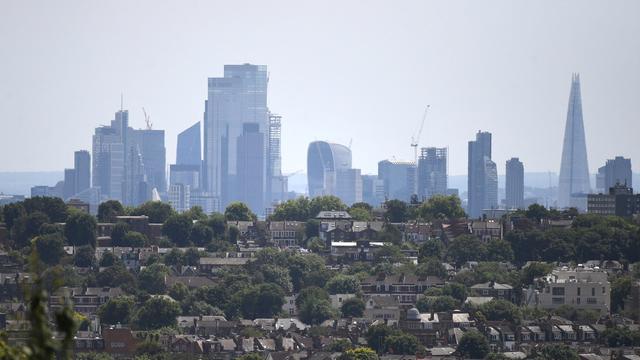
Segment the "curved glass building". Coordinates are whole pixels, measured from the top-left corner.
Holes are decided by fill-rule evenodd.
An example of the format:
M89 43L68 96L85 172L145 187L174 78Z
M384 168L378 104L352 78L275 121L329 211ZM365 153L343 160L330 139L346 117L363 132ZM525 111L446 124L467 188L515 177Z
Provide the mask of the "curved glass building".
M335 194L336 180L336 171L352 169L352 157L351 150L347 147L343 145L330 143L323 141L316 141L309 144L307 159L307 171L309 192L309 196L313 197L330 194Z

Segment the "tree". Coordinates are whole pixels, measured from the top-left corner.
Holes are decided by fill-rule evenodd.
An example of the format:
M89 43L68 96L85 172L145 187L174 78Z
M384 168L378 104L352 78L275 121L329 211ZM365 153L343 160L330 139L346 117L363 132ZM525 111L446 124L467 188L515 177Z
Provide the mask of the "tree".
M184 255L182 251L176 248L172 248L165 256L164 254L163 260L164 264L168 266L180 266L185 264L185 262Z
M466 215L461 205L460 199L455 195L435 195L430 198L418 208L418 213L421 218L428 219L452 219L465 217Z
M395 354L413 355L422 347L415 336L399 331L398 332L387 337L386 342L387 351L390 353Z
M486 319L492 321L503 321L505 320L515 324L519 324L522 319L522 314L520 308L512 303L506 300L500 299L493 299L487 303L480 305L479 311L484 314Z
M111 236L111 241L113 246L127 246L125 245L124 244L124 237L129 230L129 226L127 223L123 222L117 222L114 226L110 236Z
M540 223L541 220L547 218L549 215L549 211L543 206L539 204L531 204L525 212L525 216L529 219L536 221L536 223Z
M378 325L370 326L367 331L365 335L368 346L378 353L384 353L387 349L386 345L386 341L388 337L398 333L397 331L391 328L385 324L380 324Z
M317 196L310 200L309 217L314 218L322 211L343 211L347 210L347 206L343 203L341 199L335 196L331 195L327 195L323 196Z
M183 214L174 214L169 217L164 223L162 228L163 234L167 235L170 240L175 244L180 247L189 246L189 237L190 233L193 223L191 219L187 216Z
M96 264L95 253L95 249L89 245L85 245L76 248L73 260L75 266L84 268L88 267L92 267Z
M453 310L459 307L459 302L454 298L445 294L444 296L430 297L425 297L421 298L417 301L416 306L420 312L448 312Z
M246 204L239 202L234 202L229 204L225 210L224 215L227 221L257 221L257 216L250 210Z
M76 212L69 216L64 228L65 236L70 243L75 246L90 245L95 247L96 243L96 233L97 223L94 217L89 214L81 212Z
M134 209L131 214L136 216L145 215L149 217L149 223L164 223L171 215L175 213L169 204L158 201L149 201L145 203Z
M553 265L541 262L532 262L526 267L521 270L521 282L525 285L529 285L533 284L535 278L541 277L551 273L553 269Z
M279 313L284 303L284 293L281 288L274 284L268 283L255 286L248 287L234 295L234 303L239 305L239 309L244 317L248 319L271 317L275 314Z
M611 285L611 311L616 313L624 308L624 301L631 295L632 287L634 282L632 278L628 276L624 276L615 279Z
M196 266L199 264L199 260L201 256L200 252L195 248L190 248L185 251L184 256L184 263L189 266Z
M206 246L212 241L214 236L214 232L211 227L207 226L205 222L199 221L190 229L189 238L190 242L197 246Z
M50 219L46 214L40 211L36 211L25 216L16 219L12 228L12 238L15 242L18 248L23 248L29 245L29 241L36 235L40 234L40 228L45 224L49 223Z
M298 296L296 299L296 304L299 308L307 299L318 299L330 301L329 293L323 289L316 286L310 286L306 287L300 291Z
M338 352L343 353L353 348L353 344L347 339L341 338L339 338L334 340L328 345L327 346L326 351L333 352Z
M42 262L48 265L54 265L58 264L65 253L64 250L64 240L60 234L49 234L47 235L41 235L35 238L34 239L35 247L37 251L39 257Z
M141 289L146 291L151 294L164 294L166 291L165 278L169 272L168 268L164 265L160 264L154 264L147 267L140 271L139 276L138 274L139 285Z
M62 223L66 221L68 213L67 212L67 206L61 198L55 197L43 197L38 196L34 197L28 198L23 201L23 205L27 213L30 214L38 211L47 215L51 222L56 223Z
M110 267L114 265L120 259L117 259L113 253L109 251L105 251L102 255L102 256L99 262L99 266L102 267Z
M27 215L27 213L24 207L22 202L17 202L4 205L2 208L3 215L5 224L7 225L7 230L11 230L16 220Z
M302 303L298 310L300 320L307 324L318 325L324 321L331 318L335 316L335 312L331 306L331 302L329 300L318 298L306 298Z
M116 221L117 216L121 216L125 215L125 211L122 205L119 201L115 200L110 200L103 202L99 205L97 217L100 222L111 222L111 223Z
M342 316L345 317L362 317L365 309L365 304L363 300L359 298L355 297L354 298L350 298L343 301L341 308Z
M341 356L340 354L339 360L378 360L379 358L375 351L370 348L364 347L358 347L358 348L346 350Z
M133 314L134 305L134 299L129 296L119 296L111 299L106 303L101 306L98 310L98 314L102 323L113 325L120 324L128 324L130 321Z
M427 240L420 246L419 251L419 255L421 258L425 257L429 257L429 258L433 257L441 259L445 248L441 240L436 238L432 238Z
M457 300L461 303L466 300L468 293L466 286L462 284L454 282L448 282L443 286L442 291L442 295L449 295Z
M145 247L149 242L146 236L140 232L132 231L128 231L124 236L122 240L122 246L132 247L137 248Z
M570 347L566 345L562 344L555 344L551 345L546 345L539 349L534 349L533 353L529 358L537 360L578 360L579 358L577 351Z
M346 275L342 274L338 274L329 280L325 286L326 290L331 294L349 294L356 293L359 289L359 283L358 279L354 276Z
M450 245L447 254L457 265L461 265L468 261L475 260L481 260L485 257L486 251L486 247L477 237L470 235L462 235L454 239Z
M263 356L256 352L251 352L237 357L236 360L264 360Z
M177 302L160 297L151 297L141 306L136 315L137 324L143 329L148 330L158 329L164 327L176 326L176 318L180 313L180 308Z
M384 203L385 212L384 215L385 221L389 223L402 223L408 221L408 211L407 204L400 200L395 199L393 200L389 200Z
M416 275L423 277L430 276L436 276L443 279L447 278L447 270L439 259L435 258L428 258L425 262L421 262L416 270Z
M275 221L306 221L311 218L310 211L310 207L311 201L306 197L299 197L295 199L291 199L277 205L275 209L273 214L271 215L270 220Z
M100 287L120 287L126 290L131 290L135 288L136 280L133 276L124 266L120 264L115 265L107 268L96 275L96 281Z
M206 220L206 224L210 227L213 232L213 237L216 239L221 239L224 237L226 230L226 221L224 215L217 212L210 215L208 219Z
M361 207L357 207L353 208L353 207L348 210L348 211L352 218L356 221L371 221L372 217L371 212Z
M510 243L504 240L500 239L493 239L488 242L487 247L487 260L492 261L501 261L508 262L513 261L514 257L513 251Z
M485 336L476 330L467 330L461 338L459 343L457 349L458 354L464 358L483 359L490 351L489 344Z

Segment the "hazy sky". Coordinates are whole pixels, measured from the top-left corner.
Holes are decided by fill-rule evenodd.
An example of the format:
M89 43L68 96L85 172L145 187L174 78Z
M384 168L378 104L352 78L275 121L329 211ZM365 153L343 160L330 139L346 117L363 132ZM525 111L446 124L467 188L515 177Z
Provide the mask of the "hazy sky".
M450 146L450 174L466 174L468 142L479 128L493 133L493 158L502 174L506 159L519 155L527 171L558 171L572 71L581 73L584 116L591 172L615 154L633 158L634 171L640 170L640 20L640 1L325 1L14 1L0 0L0 171L60 170L73 165L73 150L90 148L94 127L109 123L120 104L121 91L133 127L144 127L143 106L151 116L155 128L166 130L167 164L175 160L176 134L202 118L208 77L222 76L223 64L249 63L269 65L269 108L283 116L283 167L287 173L306 168L306 151L309 141L326 140L352 145L354 166L374 174L378 161L386 158L413 159L410 138L417 129L425 104L432 104L420 145Z

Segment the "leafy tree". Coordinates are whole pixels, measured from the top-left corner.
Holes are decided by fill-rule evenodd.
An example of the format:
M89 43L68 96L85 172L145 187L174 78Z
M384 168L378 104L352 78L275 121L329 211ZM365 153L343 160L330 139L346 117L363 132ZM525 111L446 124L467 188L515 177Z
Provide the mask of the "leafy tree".
M311 199L309 207L309 217L314 218L322 211L343 211L347 210L347 206L343 203L341 199L335 196L329 195L323 196L318 196Z
M254 352L251 352L237 357L236 359L239 360L264 360L262 356L258 353Z
M356 208L351 207L348 211L352 218L356 221L371 221L372 217L371 212L365 209L360 207L354 207Z
M579 358L578 354L576 350L566 345L562 344L554 344L550 345L546 345L538 349L534 348L533 352L530 357L531 359L540 360L578 360Z
M541 277L546 275L550 273L553 269L553 265L541 262L533 262L526 267L522 269L521 280L524 285L529 285L533 284L535 278Z
M103 202L99 205L97 217L100 222L115 222L118 215L119 216L124 216L125 212L124 208L120 202L116 200L110 200Z
M31 214L35 212L41 212L47 215L51 222L56 223L62 223L66 221L68 213L67 212L67 206L61 198L53 197L43 197L37 196L35 197L28 198L23 201L23 205L27 213Z
M378 353L384 353L386 349L385 343L387 338L395 333L394 330L385 324L380 324L378 325L370 326L367 331L365 337L366 335L367 342L370 348L374 350Z
M96 264L95 253L95 249L88 245L84 245L86 246L81 246L76 248L73 260L74 265L78 267L92 267Z
M475 260L482 260L485 256L486 252L486 247L477 237L469 235L463 235L454 239L451 243L447 252L448 256L458 265L461 265L468 261Z
M195 221L203 221L207 219L207 215L204 213L203 209L199 206L193 206L187 211L183 213L190 218Z
M537 222L538 223L543 219L547 218L549 215L549 211L543 206L539 204L531 204L526 211L525 214L526 217Z
M199 260L201 256L200 252L196 249L194 248L190 248L185 251L184 256L184 263L189 266L196 266L199 264Z
M481 359L485 357L490 351L489 344L485 336L476 330L469 330L462 336L458 345L457 350L458 354L464 358Z
M447 270L439 259L435 258L429 258L419 264L416 270L416 275L424 277L429 276L435 276L445 279L447 276Z
M303 322L308 324L317 325L328 319L329 319L335 316L335 313L331 305L330 301L320 298L306 298L302 303L299 309L299 317Z
M149 223L164 223L169 217L175 213L169 204L158 201L149 201L132 210L132 215L138 216L145 215L149 217Z
M393 354L398 354L411 355L415 354L421 347L421 346L416 337L412 335L398 331L397 333L391 335L386 338L386 343L387 351Z
M624 308L624 302L631 294L632 288L634 281L631 277L627 276L623 276L615 279L611 285L611 308L612 312L618 312Z
M406 203L400 200L395 199L393 200L389 200L384 203L385 212L384 217L385 221L389 223L402 223L407 221L409 216L408 213L408 208Z
M172 248L163 258L163 262L168 266L177 266L184 265L185 263L184 255L182 251L176 248Z
M234 202L229 204L225 210L224 215L227 221L257 221L257 216L250 210L246 204L239 202Z
M508 262L513 261L514 257L513 251L509 242L501 239L493 239L488 242L487 247L487 259L490 261L503 261Z
M90 245L95 247L96 243L96 233L97 223L94 217L89 214L80 212L76 212L69 216L65 224L65 236L71 244L75 246Z
M189 245L189 237L191 229L193 225L192 220L187 216L183 214L175 214L170 216L164 223L162 228L163 234L167 235L172 242L178 246L183 247Z
M118 262L119 261L112 252L108 251L105 251L102 255L102 256L99 262L99 266L102 267L108 267L112 266Z
M354 298L350 298L343 301L341 308L342 316L345 317L362 317L365 309L365 304L363 300L359 298L355 297Z
M447 196L443 195L435 195L430 198L418 208L418 213L421 218L430 219L452 219L465 217L466 215L461 205L460 199L455 195L451 195Z
M124 238L126 234L129 230L129 226L127 223L123 222L117 222L114 226L110 236L111 236L111 241L113 246L127 246L125 245L124 244Z
M168 268L161 264L154 264L141 270L138 276L139 284L140 289L144 290L151 294L163 294L166 292L165 277L169 272Z
M270 220L275 221L308 221L311 217L310 212L311 204L310 200L306 197L299 197L297 198L288 200L276 206L273 214L271 215Z
M429 258L433 257L441 259L444 252L445 247L441 240L436 238L426 240L420 247L419 250L419 255L421 258L425 257Z
M421 298L417 301L416 306L421 312L438 312L451 311L459 307L459 302L454 298L450 296L446 295L444 296L439 296L431 298L429 297L425 297Z
M239 305L239 309L244 318L250 319L271 317L275 314L279 313L284 303L284 293L281 288L274 284L268 283L256 286L252 286L245 289L234 295L233 303Z
M327 291L321 288L314 286L310 286L305 288L300 291L298 296L296 299L296 304L299 308L307 299L318 299L330 301L329 295Z
M402 233L397 227L392 224L385 224L381 232L378 233L378 240L384 242L389 243L395 245L400 245L402 242Z
M107 268L96 275L96 280L99 286L104 287L120 287L126 290L130 290L135 288L136 280L133 276L124 266L120 264L115 265Z
M37 251L39 257L42 262L48 265L54 265L58 264L65 253L64 250L64 240L60 234L51 234L47 235L42 235L34 238L35 247Z
M128 231L124 236L122 240L122 246L132 247L137 248L145 247L149 242L146 236L140 232L132 231Z
M205 246L209 244L213 239L214 235L214 231L205 223L200 221L193 225L190 231L189 236L190 242L197 246Z
M3 206L2 209L4 221L7 226L7 229L11 230L16 220L27 215L27 213L24 207L22 202L17 202L15 203L11 203Z
M189 288L184 284L179 282L177 283L176 283L169 289L168 294L170 296L174 299L181 302L187 298L190 294Z
M206 221L206 225L210 227L213 232L213 237L216 239L221 239L224 237L226 230L226 220L224 215L220 213L216 212L211 214Z
M119 296L111 299L106 303L101 306L98 310L98 314L102 323L113 325L120 324L128 324L132 318L135 303L133 298L129 296Z
M359 281L355 276L351 276L342 274L338 274L329 280L325 286L326 290L331 294L347 294L356 293L359 289Z
M339 360L378 360L379 358L375 351L369 348L363 347L357 347L359 348L350 349L346 350L339 358Z
M444 285L442 289L442 295L447 295L453 297L461 303L466 300L468 293L467 287L463 284L458 283L454 282L449 282Z
M334 340L326 346L326 351L333 352L338 352L343 353L353 348L353 344L347 339L342 338L334 339Z
M158 329L164 327L176 326L176 318L180 313L180 308L177 302L160 297L151 297L141 306L136 315L136 322L141 329L149 330Z
M49 223L50 219L46 214L40 211L36 211L25 216L16 219L12 228L12 238L15 242L18 248L22 248L30 244L28 243L32 238L40 233L40 228L45 224Z
M308 239L312 238L320 236L319 235L320 221L316 219L310 219L305 222L305 234Z
M518 324L522 319L522 315L521 310L517 306L510 302L506 300L500 299L494 299L489 302L481 305L479 311L484 314L486 319L492 321L507 321Z

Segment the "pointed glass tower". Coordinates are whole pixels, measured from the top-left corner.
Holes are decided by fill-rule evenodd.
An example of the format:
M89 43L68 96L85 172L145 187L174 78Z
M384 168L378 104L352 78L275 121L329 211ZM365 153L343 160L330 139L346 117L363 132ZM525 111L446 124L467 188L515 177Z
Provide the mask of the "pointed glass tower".
M564 208L576 205L572 200L572 195L581 194L586 194L590 192L590 181L589 177L585 135L583 120L581 98L579 74L573 74L565 128L563 148L559 181L558 204L558 208Z

